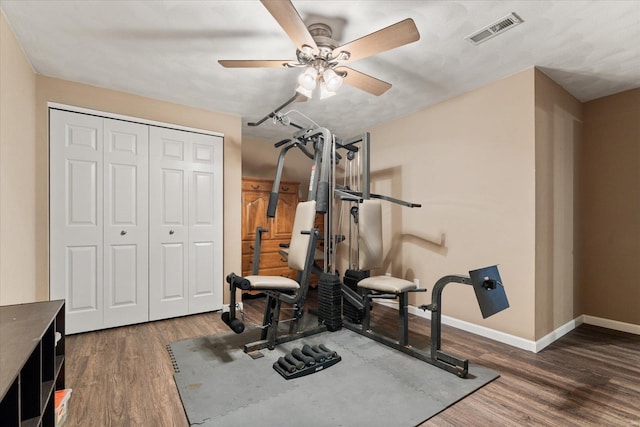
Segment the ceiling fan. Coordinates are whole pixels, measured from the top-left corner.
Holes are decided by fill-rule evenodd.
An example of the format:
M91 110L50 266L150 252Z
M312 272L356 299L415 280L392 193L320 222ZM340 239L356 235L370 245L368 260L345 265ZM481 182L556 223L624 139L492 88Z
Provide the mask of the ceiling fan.
M297 67L306 69L298 78L299 87L295 90L310 99L316 86L320 83L321 98L332 96L343 82L379 97L390 88L391 84L343 65L419 40L420 36L413 19L406 19L340 46L332 37L332 30L328 25L321 23L314 23L307 27L290 0L261 0L261 2L285 31L297 48L295 60L218 60L222 66L230 68Z

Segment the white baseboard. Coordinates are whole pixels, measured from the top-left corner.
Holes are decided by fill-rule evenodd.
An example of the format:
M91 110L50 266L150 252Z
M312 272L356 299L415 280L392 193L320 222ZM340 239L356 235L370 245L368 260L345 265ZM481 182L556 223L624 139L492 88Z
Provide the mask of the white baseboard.
M591 325L598 326L619 331L640 335L640 325L627 323L613 320L606 319L588 315L584 315L580 317L582 317L583 323Z
M444 315L441 318L443 324L481 336L518 348L532 352L536 352L536 343L519 337L468 322ZM408 312L422 318L431 319L431 312L427 311L423 311L413 306L408 306ZM376 303L396 309L398 306L396 301L376 301Z
M640 325L631 324L587 315L582 315L568 322L536 341L529 340L451 317L442 314L442 323L447 325L521 349L537 353L583 323L640 335ZM413 306L408 306L408 312L422 318L431 319L431 312L427 311L423 311ZM390 301L380 300L375 303L397 309L398 306L397 301Z
M574 329L578 326L583 323L583 316L580 316L575 319L571 320L545 336L534 343L536 348L533 351L537 353L563 336Z

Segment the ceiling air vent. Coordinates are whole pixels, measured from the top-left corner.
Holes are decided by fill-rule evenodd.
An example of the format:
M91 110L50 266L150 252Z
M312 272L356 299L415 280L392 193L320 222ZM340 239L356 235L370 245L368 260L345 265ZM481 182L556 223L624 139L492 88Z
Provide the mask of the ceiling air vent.
M504 17L494 23L490 24L468 36L464 38L474 45L477 45L494 37L523 22L524 22L517 14L513 13Z

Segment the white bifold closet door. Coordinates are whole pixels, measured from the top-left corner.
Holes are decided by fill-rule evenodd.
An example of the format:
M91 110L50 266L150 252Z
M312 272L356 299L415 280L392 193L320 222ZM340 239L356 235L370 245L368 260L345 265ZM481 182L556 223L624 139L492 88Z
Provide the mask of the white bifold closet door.
M50 283L51 299L66 299L67 332L72 333L140 322L148 320L148 230L147 223L148 129L145 125L50 109Z
M50 295L52 299L66 299L66 329L69 334L221 309L223 301L223 150L222 137L184 130L178 130L50 108Z
M222 146L218 137L157 127L151 127L150 132L150 213L149 218L150 240L150 299L149 316L151 320L209 311L222 306L222 217L223 213L222 198Z

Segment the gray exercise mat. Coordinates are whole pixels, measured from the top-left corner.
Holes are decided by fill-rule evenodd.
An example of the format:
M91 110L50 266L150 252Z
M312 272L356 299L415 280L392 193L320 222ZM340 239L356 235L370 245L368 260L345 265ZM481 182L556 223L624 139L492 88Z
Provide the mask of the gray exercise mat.
M250 425L306 427L357 426L415 426L430 418L499 376L496 372L471 363L467 379L462 379L452 374L346 329L319 334L283 344L271 351L263 350L264 357L255 360L242 351L242 346L257 339L260 332L254 329L241 334L226 333L171 343L168 347L173 358L176 371L174 376L189 422L193 425L234 427ZM295 379L286 380L273 369L272 365L280 357L305 344L314 345L323 344L340 355L342 359L339 363L319 372Z

